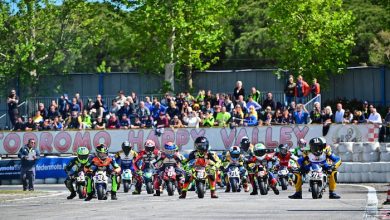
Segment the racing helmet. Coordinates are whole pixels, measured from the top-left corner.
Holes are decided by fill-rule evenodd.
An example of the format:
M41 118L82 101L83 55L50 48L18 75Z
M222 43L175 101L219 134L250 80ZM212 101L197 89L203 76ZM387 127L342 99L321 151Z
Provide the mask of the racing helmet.
M278 150L279 152L282 156L286 156L288 152L289 146L286 144L281 144L278 146Z
M298 140L298 146L301 151L304 151L306 147L307 143L305 139L302 138Z
M77 155L78 161L82 164L86 164L88 161L89 153L89 149L87 147L81 146L79 147L78 147L77 151Z
M164 152L168 158L172 158L176 152L176 148L177 148L175 144L172 142L167 142L164 146Z
M147 139L144 145L145 151L149 153L154 151L155 149L155 142L152 140L148 139L148 141Z
M246 152L247 152L250 146L250 142L248 137L244 136L241 140L240 145L241 149Z
M209 149L209 142L207 138L203 136L196 138L194 143L195 149L199 152L203 153L208 151Z
M130 141L124 141L121 146L122 149L126 156L127 155L130 153L130 152L132 148L129 142Z
M99 144L101 145L96 146L95 150L96 150L97 157L102 160L105 160L108 156L108 148L103 144Z
M254 147L254 154L259 157L261 157L265 155L266 153L266 149L265 145L261 143L257 143Z
M239 157L241 153L240 147L236 146L232 146L229 150L229 152L231 157L236 159L239 158Z
M318 138L314 138L309 141L310 148L311 154L312 152L315 156L319 156L321 155L323 151L326 146L326 140L322 137L316 137Z

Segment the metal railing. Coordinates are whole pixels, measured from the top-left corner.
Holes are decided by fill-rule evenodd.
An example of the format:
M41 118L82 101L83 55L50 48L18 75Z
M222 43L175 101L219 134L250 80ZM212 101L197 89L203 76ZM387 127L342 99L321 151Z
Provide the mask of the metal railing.
M6 110L2 110L6 112L0 116L0 129L3 129L8 130L10 127L11 129L11 122L8 113L8 109ZM26 100L19 104L18 105L19 116L21 116L25 118L27 117L27 103L28 101Z

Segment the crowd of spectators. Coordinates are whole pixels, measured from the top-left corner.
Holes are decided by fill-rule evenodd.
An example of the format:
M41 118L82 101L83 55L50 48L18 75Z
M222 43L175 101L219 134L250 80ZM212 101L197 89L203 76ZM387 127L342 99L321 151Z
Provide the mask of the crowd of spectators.
M263 94L253 86L247 94L241 81L237 82L232 94L219 93L215 94L210 91L201 90L195 95L185 92L174 95L167 93L161 99L146 97L141 101L134 92L127 96L123 91L119 91L117 96L108 106L103 100L101 95L97 95L96 100L89 100L85 105L77 92L72 99L65 94L57 100L52 100L49 107L40 102L34 114L25 121L15 113L15 108L11 109L10 113L15 115L13 130L20 131L45 130L84 129L113 129L154 128L213 127L260 126L295 124L307 124L356 123L371 123L380 124L390 122L390 114L387 114L383 123L381 115L376 110L374 106L365 101L362 104L362 108L353 110L343 109L342 103L338 103L333 114L331 106L322 108L320 102L315 102L312 111L308 112L304 106L302 97L316 98L320 92L320 86L315 79L311 87L299 75L295 84L294 79L291 75L285 87L286 103L275 102L271 92ZM12 103L16 101L15 92L13 90L8 102Z

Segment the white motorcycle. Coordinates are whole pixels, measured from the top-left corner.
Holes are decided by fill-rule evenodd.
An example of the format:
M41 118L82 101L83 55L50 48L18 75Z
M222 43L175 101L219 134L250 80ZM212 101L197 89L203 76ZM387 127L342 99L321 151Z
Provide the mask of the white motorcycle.
M238 166L230 166L227 173L228 177L230 186L231 186L232 192L239 192L240 190L240 171Z
M82 199L86 197L86 180L85 175L83 171L81 171L78 174L77 178L76 176L76 190L78 195L80 199Z
M310 168L309 177L309 182L312 195L313 200L314 199L317 199L322 198L322 195L328 183L327 174L323 172L323 171L322 167L318 164L313 163Z
M132 176L132 171L129 169L125 169L122 173L121 177L123 185L124 191L126 193L128 193L131 187L133 175Z
M95 188L97 192L98 201L99 200L106 200L107 198L108 176L107 178L107 176L106 171L97 171L94 177L93 176Z

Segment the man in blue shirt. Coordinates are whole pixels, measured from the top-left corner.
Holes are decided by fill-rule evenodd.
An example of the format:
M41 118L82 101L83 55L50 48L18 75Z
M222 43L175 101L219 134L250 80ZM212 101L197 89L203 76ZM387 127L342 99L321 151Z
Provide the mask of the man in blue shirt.
M36 161L40 159L40 154L39 149L35 147L35 140L33 139L29 139L27 145L23 146L20 150L18 154L18 156L21 160L21 178L23 185L23 189L25 192L28 188L29 192L34 190L35 172Z
M293 114L293 119L296 125L297 124L307 124L308 122L308 117L309 115L304 105L302 104L298 104L296 108L296 112L295 110Z

